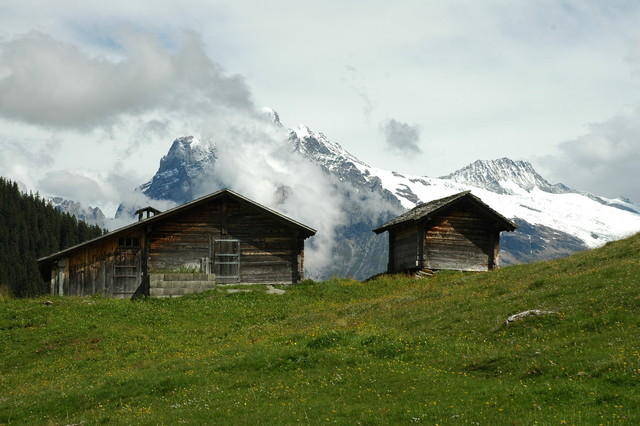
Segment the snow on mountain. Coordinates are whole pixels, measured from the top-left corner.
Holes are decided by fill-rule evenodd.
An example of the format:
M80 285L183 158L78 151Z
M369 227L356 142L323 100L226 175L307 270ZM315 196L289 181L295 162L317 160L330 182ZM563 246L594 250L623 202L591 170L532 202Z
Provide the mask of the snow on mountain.
M515 161L508 158L502 158L495 160L479 160L441 178L486 189L496 193L511 194L521 192L521 190L530 191L536 188L552 193L559 193L574 192L569 188L561 184L551 184L545 179L537 173L531 164L525 161Z
M161 159L159 169L150 181L141 186L141 191L152 198L160 200L172 200L179 203L183 203L192 200L194 196L193 190L195 181L201 177L207 167L212 167L217 158L214 145L202 142L191 135L174 140L168 153Z
M289 139L293 149L308 159L320 165L328 172L336 176L343 181L349 181L352 183L367 184L371 181L370 177L362 172L362 171L371 167L348 152L340 145L331 141L322 133L313 131L305 125L300 125L290 130Z
M477 161L444 177L413 176L370 166L324 135L303 125L288 130L288 145L303 158L318 165L335 179L335 190L342 194L345 204L340 206L348 220L336 229L337 240L334 249L334 261L315 277L321 279L332 275L347 276L363 279L386 268L387 245L385 237L373 234L370 230L384 221L380 217L392 217L421 203L469 190L499 212L515 221L520 226L516 232L503 234L501 245L503 263L526 262L557 257L627 236L640 230L640 208L628 200L610 199L576 191L561 184L552 184L538 174L530 163L506 158ZM139 188L139 194L155 200L169 200L177 204L189 201L205 189L209 191L220 189L225 181L214 144L200 142L194 136L175 139L153 178ZM265 114L275 126L286 129L275 111L265 108ZM375 210L362 200L372 196L377 199ZM119 210L134 208L123 204Z
M527 191L518 185L518 182L503 181L502 186L509 189L509 193L499 192L441 178L413 177L380 170L370 170L371 174L380 177L385 188L399 197L405 207L412 208L417 204L416 197L421 202L426 202L468 189L506 217L522 219L529 223L543 225L576 236L589 247L596 247L608 241L622 238L640 230L640 215L635 213L600 203L585 195L574 192L559 193L551 192L535 187Z
M608 241L622 238L640 230L640 215L631 203L621 200L611 200L575 191L562 184L552 184L538 174L530 163L503 158L491 161L479 160L459 170L441 178L408 175L369 166L342 148L339 144L329 141L323 133L314 132L303 125L291 131L289 138L297 151L322 165L325 169L342 177L359 181L378 182L401 202L402 206L409 209L419 204L467 190L471 191L502 214L513 219L521 219L530 224L543 226L577 237L588 247L596 247Z
M278 127L283 127L282 123L281 123L279 115L275 110L271 108L266 107L262 109L263 113Z
M58 211L67 213L90 224L105 227L107 220L101 209L97 207L84 207L81 203L55 196L53 197L46 197L47 201Z

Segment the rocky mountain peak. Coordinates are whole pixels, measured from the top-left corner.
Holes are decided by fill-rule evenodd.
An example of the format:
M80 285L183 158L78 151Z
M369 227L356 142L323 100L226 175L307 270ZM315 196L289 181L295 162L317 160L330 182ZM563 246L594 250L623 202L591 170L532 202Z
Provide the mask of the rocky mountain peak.
M494 160L478 160L448 175L441 178L486 189L500 194L512 194L524 191L529 192L535 188L548 192L555 193L572 192L569 188L561 184L552 184L542 177L529 162L520 160L513 160L505 157Z
M214 164L216 159L215 146L202 142L194 136L185 136L174 140L167 154L161 158L159 169L150 181L141 186L142 192L150 198L169 200L179 203L190 201L194 196L194 181L203 175L204 169Z
M192 163L200 161L204 158L207 157L210 151L199 139L193 136L185 136L174 140L167 154L161 160L160 168L163 168L163 162L166 169L168 163L182 162L183 163Z
M314 131L305 125L301 124L294 129L290 129L289 140L295 150L307 158L317 163L330 172L340 172L349 169L357 169L357 166L369 167L366 164L344 149L339 143L333 142L326 137L323 133Z
M272 123L276 125L276 127L284 127L280 120L280 116L279 116L278 112L273 109L268 107L261 108L263 112Z

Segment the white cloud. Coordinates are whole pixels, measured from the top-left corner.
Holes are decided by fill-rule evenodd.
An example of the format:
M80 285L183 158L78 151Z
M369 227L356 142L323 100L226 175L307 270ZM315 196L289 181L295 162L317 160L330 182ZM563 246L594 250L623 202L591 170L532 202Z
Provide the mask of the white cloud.
M37 191L37 178L33 177L37 174L33 171L45 170L53 164L54 160L52 152L59 148L60 142L54 139L44 140L39 144L45 149L39 149L27 139L17 138L11 135L0 133L0 176L8 177L18 181L25 185L28 190Z
M38 187L49 194L72 200L86 200L92 203L106 199L105 194L98 182L94 179L69 171L59 170L57 171L51 171L46 174L43 179L38 182Z
M539 159L542 165L548 168L555 177L572 186L609 197L631 197L634 202L640 201L640 188L637 181L640 171L640 108L602 122L590 125L587 133L559 145L559 150L557 154L544 156Z
M249 91L241 76L227 74L209 58L199 37L192 33L182 33L179 37L177 49L171 49L161 44L158 39L145 34L129 31L119 34L118 41L124 56L119 60L93 56L74 45L59 41L41 33L32 32L0 44L0 61L4 69L4 77L0 79L0 115L41 126L84 128L111 124L123 115L136 115L155 110L194 112L199 109L227 108L250 110L252 106Z
M282 128L271 124L270 117L234 114L221 117L206 123L202 130L202 139L215 141L217 160L213 168L201 179L199 191L201 195L226 186L258 202L285 214L318 230L317 235L308 242L305 263L312 276L316 276L322 268L330 262L333 255L336 228L346 222L342 197L335 189L330 178L317 166L299 157L287 142L287 132Z

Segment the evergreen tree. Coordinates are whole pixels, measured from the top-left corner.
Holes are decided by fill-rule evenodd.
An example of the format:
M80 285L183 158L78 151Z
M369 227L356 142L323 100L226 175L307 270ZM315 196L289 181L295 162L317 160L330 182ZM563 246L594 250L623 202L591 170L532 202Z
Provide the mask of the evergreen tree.
M104 234L106 231L97 226L87 224L66 213L60 212L37 194L26 194L21 192L15 182L0 177L0 286L7 286L13 295L19 297L33 296L48 292L48 284L43 281L37 265L37 259L52 253Z

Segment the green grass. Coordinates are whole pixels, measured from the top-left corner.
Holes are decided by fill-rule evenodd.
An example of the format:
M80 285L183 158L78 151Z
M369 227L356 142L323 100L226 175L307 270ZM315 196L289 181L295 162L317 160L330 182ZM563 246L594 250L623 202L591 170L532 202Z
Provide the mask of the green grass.
M350 424L640 424L640 235L601 248L556 261L509 267L489 274L442 273L423 281L388 275L367 283L339 279L288 287L285 295L267 295L262 289L232 294L219 290L181 299L128 301L97 298L52 298L53 305L42 304L45 299L0 300L0 424L201 424L205 423L262 424L327 423ZM507 327L501 324L508 315L527 309L557 310L559 315L531 318Z

